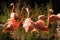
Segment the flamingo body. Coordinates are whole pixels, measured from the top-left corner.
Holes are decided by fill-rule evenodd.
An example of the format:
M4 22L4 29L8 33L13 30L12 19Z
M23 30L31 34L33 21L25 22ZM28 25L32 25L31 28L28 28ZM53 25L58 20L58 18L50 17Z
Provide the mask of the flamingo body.
M39 14L38 19L35 23L36 27L35 25L35 29L37 29L37 30L34 31L37 31L38 29L38 32L42 31L40 30L47 32L48 31L48 27L45 23L45 22L43 21L47 19L45 15L40 15Z
M50 15L50 17L49 21L59 20L57 19L59 18L55 15Z
M47 19L45 15L40 15L39 14L38 19L45 20Z
M60 14L57 14L57 16L59 19L60 21Z
M20 25L19 22L15 21L17 20L11 19L13 20L10 19L7 26L6 26L4 30L5 32L9 31L13 31L17 29Z
M24 28L26 32L31 31L34 27L33 23L35 23L30 19L32 18L28 18L24 21L23 25L23 29Z
M7 33L5 32L9 31L13 31L12 32L18 28L22 23L24 19L24 8L25 10L24 6L21 11L22 15L21 14L22 18L19 23L18 21L17 23L17 19L19 19L18 13L17 15L14 11L14 3L11 3L12 9L11 16L10 14L10 19L8 19L8 21L5 25L5 29L4 27L3 32Z
M47 27L44 22L43 20L37 20L39 21L35 22L37 30L38 29L42 29L42 30L47 28Z

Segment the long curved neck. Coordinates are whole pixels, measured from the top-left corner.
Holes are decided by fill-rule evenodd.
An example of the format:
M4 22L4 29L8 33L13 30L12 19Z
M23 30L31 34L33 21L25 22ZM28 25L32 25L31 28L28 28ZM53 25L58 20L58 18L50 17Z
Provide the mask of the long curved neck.
M32 9L32 11L31 14L32 12L31 18L35 17L34 16L34 13Z
M28 8L26 8L27 14L28 12L28 17L26 18L30 18L30 13Z
M21 25L24 19L24 10L21 10L21 15L22 17L19 23Z
M14 3L12 6L12 12L14 12Z
M31 9L26 8L27 14L28 12L28 17L26 18L32 18L33 16L33 10ZM32 13L31 17L30 14L30 13Z
M28 18L30 18L30 13L28 11Z
M47 24L47 26L49 26L50 20L50 14L52 13L48 12Z
M29 10L28 14L28 18L33 18L33 11L31 10ZM31 17L30 14L30 13L32 13Z

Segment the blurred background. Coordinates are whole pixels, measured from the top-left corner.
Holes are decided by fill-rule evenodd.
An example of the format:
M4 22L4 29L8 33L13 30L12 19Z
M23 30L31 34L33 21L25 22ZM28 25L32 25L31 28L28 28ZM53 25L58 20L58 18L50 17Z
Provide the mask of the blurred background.
M40 14L46 15L47 18L48 14L48 11L51 7L54 11L53 15L54 14L56 14L60 13L60 0L0 0L0 40L60 40L60 39L57 38L60 38L56 36L58 35L56 29L58 25L55 21L54 25L53 23L50 24L48 29L48 33L44 32L36 33L37 32L31 33L26 33L23 28L21 24L21 28L20 26L15 32L14 30L13 34L8 33L10 32L5 33L7 34L1 33L4 27L3 26L7 21L8 20L10 16L11 10L10 4L13 2L15 5L15 12L19 14L21 13L17 11L19 10L20 11L21 10L23 6L27 6L28 8L28 6L33 9L34 14L34 18L31 19L34 21L36 21L38 17L38 15L42 15ZM25 12L26 13L25 16L26 18L27 16L26 17L27 13ZM46 20L45 21L46 23ZM52 27L53 26L55 27Z
M30 5L32 9L33 7L34 9L35 3L39 6L41 6L42 3L43 5L47 6L45 5L51 1L51 3L53 7L52 8L54 9L55 13L59 13L60 11L60 0L29 0L30 1L26 0L0 0L0 12L4 12L3 11L3 9L1 4L4 2L5 2L5 4L9 6L9 5L11 2L15 3L19 1L20 5L19 4L20 9L22 5L23 7L24 3L25 3ZM1 14L2 13L0 13L0 14Z

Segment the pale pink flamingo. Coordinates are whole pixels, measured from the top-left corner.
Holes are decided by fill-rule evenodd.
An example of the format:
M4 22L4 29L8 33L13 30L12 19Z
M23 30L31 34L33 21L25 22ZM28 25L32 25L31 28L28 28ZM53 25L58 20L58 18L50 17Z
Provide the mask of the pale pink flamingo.
M5 33L8 31L12 32L18 28L19 28L19 27L22 23L24 19L24 9L26 8L23 7L21 12L22 14L22 18L20 22L17 22L15 16L13 15L12 18L10 18L8 22L6 24L4 29L3 30L4 34ZM14 13L10 14L12 15L12 14ZM14 16L14 17L13 18L13 16ZM16 17L17 17L17 16L16 15Z
M31 19L30 14L31 9L30 12L28 8L26 8L26 10L28 14L28 16L25 20L23 24L23 28L25 29L25 32L30 32L34 27L34 23Z

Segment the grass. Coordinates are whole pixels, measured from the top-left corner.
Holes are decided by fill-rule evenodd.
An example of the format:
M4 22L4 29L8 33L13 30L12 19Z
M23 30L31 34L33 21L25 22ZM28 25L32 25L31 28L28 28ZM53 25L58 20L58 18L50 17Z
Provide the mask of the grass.
M44 32L40 33L41 34L37 33L26 33L23 28L21 24L21 28L20 26L17 30L14 31L14 37L12 38L17 38L19 40L51 40L49 38L51 34L52 36L52 32L51 31L53 30L49 29L48 33ZM46 7L43 5L42 6L38 8L38 6L36 4L33 10L34 12L34 18L31 20L36 21L37 21L38 16L42 14L48 16L48 10L51 8L49 4L47 4ZM3 15L4 14L0 15L0 22L5 23L6 23L10 15L11 11L10 6L8 9L5 3L3 7L4 10L3 10L5 14ZM15 8L16 13L21 13L17 11L18 9L18 7L16 5ZM7 40L7 39L5 36L8 35L8 34L4 35L4 37L1 33L1 37L0 35L1 38L3 36L3 38L6 38L6 40ZM25 17L27 17L27 13L25 11ZM10 33L9 36L7 37L11 36ZM2 3L2 5L3 5L3 4ZM8 40L9 40L10 39L8 39ZM11 40L12 40L12 39L11 38Z

